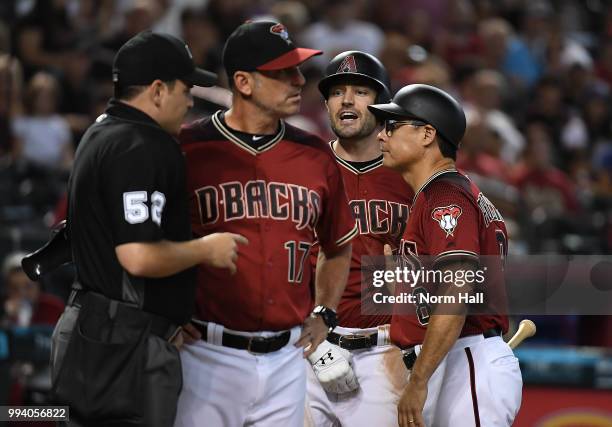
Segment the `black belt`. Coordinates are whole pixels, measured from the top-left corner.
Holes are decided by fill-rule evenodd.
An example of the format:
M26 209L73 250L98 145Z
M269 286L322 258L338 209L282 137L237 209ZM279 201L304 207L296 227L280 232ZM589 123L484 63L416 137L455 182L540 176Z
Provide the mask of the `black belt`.
M150 333L159 337L167 341L171 341L181 330L180 326L168 319L152 313L141 310L137 307L125 302L117 301L123 309L134 310L141 314L146 315L150 320ZM68 300L67 305L74 306L79 308L83 306L86 297L90 301L109 304L113 300L97 292L73 289Z
M415 347L411 347L402 350L403 361L407 369L411 370L417 358ZM498 328L492 328L487 330L482 333L485 339L495 337L502 336L502 331Z
M403 361L405 365L408 370L411 370L415 362L417 357L415 349L415 347L411 347L406 349L402 350L402 355Z
M250 353L257 354L262 354L274 352L279 350L288 344L291 335L291 331L286 331L278 335L270 337L265 337L253 336L251 337L234 334L227 332L223 332L222 339L222 345L228 347L241 350L246 350ZM207 341L207 325L196 322L191 323L201 332L202 340Z
M485 339L487 338L498 337L502 336L502 330L499 328L492 328L487 330L482 333Z
M332 332L327 335L327 341L340 347L347 350L354 350L365 349L377 346L378 342L378 334L377 332L367 335L343 335Z

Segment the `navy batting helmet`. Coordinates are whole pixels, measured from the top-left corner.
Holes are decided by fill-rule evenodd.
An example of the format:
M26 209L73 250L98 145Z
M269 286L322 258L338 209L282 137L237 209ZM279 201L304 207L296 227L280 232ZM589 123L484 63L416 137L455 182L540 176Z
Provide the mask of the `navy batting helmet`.
M397 92L390 103L367 106L373 114L381 120L390 119L400 120L405 119L417 119L432 125L442 137L457 148L465 132L466 126L466 118L463 110L459 103L447 93L435 87L423 84L412 84L404 87Z
M390 81L386 70L382 63L374 56L364 52L358 51L346 51L335 56L328 65L325 71L325 76L318 84L319 89L325 99L328 99L330 87L340 81L349 77L361 78L374 86L379 91L375 102L380 103L386 102L391 99L389 87Z

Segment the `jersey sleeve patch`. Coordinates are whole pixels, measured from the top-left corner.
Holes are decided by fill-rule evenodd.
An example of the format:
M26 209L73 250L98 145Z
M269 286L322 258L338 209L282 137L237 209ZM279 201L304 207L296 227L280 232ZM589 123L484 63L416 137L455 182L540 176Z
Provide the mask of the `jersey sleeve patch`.
M462 215L463 211L458 205L452 203L452 205L434 208L431 212L431 218L438 223L439 227L446 233L446 238L450 237L454 237L454 232L458 225L458 221L460 216Z

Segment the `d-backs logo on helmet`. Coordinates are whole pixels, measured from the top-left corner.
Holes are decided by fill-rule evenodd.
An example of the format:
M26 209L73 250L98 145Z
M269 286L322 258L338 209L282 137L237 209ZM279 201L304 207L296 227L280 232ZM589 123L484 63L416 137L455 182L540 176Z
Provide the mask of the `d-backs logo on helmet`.
M453 236L454 231L458 224L458 218L462 215L462 210L459 206L455 205L452 205L444 207L438 207L432 210L432 214L431 215L434 220L438 222L440 227L445 231L446 237Z
M290 43L289 35L287 30L285 26L279 23L274 25L270 28L270 33L274 34L280 37L285 41L288 43Z
M352 55L348 55L350 56L345 57L341 64L339 66L336 72L339 73L356 73L357 71L357 67L355 59L356 58Z

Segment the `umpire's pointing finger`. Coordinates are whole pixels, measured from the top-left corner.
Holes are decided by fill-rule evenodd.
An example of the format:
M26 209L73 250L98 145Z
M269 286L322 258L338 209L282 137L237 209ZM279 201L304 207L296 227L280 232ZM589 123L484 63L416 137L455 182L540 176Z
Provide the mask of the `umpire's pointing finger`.
M245 237L239 234L231 233L232 236L236 242L242 244L247 245L249 244L249 240Z

